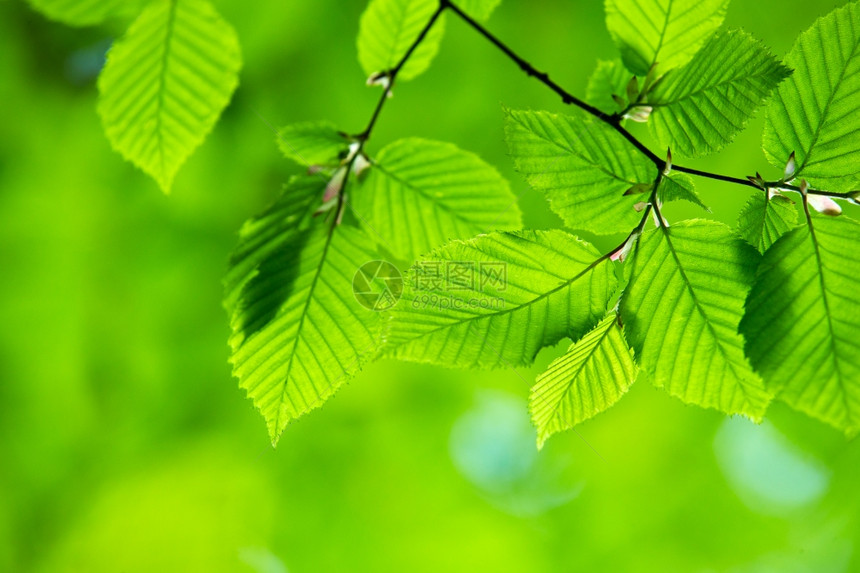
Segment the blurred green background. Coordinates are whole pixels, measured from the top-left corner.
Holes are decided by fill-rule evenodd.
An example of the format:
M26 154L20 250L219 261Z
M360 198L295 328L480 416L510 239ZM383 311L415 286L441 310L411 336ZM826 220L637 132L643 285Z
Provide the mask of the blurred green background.
M558 571L859 572L860 443L776 404L762 426L684 405L640 380L620 404L577 430L599 454L573 432L555 438L538 454L525 408L529 381L569 344L542 352L533 370L462 372L383 361L367 368L327 405L290 426L273 451L263 421L229 375L226 316L221 307L221 279L240 224L271 201L295 168L280 157L268 125L329 118L352 133L363 128L379 92L366 86L355 56L354 42L363 0L214 1L236 28L245 54L241 86L216 129L180 172L171 198L109 148L96 113L95 78L109 42L125 28L121 21L101 28L75 29L45 20L20 0L0 0L0 468L0 571L80 572ZM455 19L449 19L445 42L430 72L398 87L375 133L371 151L403 135L453 141L500 167L520 195L527 226L542 228L560 224L511 167L502 144L501 105L563 111L560 102ZM597 58L615 57L598 0L506 0L488 25L532 62L579 95ZM840 3L820 0L734 0L727 22L744 27L783 55L799 32ZM760 116L725 154L693 164L740 176L764 169ZM700 190L718 218L732 224L749 191L702 181ZM672 206L670 218L696 216L696 210Z

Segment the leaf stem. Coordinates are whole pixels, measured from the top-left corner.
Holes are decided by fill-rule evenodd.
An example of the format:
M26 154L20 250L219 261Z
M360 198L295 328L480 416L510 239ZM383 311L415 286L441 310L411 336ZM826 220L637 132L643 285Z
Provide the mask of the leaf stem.
M387 79L387 83L365 130L355 137L361 143L362 147L370 136L385 105L386 101L390 98L396 78L415 51L420 45L434 26L446 8L446 2L441 2L420 33L394 68L383 72L379 77Z

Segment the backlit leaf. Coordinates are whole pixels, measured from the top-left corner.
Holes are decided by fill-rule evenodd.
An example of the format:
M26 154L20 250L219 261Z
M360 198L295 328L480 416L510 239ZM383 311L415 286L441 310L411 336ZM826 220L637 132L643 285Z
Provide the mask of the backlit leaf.
M361 19L358 40L358 54L360 63L367 76L393 69L400 61L428 23L439 4L437 0L371 0ZM444 14L437 22L411 56L398 75L398 79L404 80L412 79L427 69L437 52L444 33Z
M153 0L108 53L107 62L98 82L100 94L98 109L108 138L115 149L155 179L165 192L169 192L176 172L212 129L236 88L241 63L238 40L231 26L221 19L209 2L204 0Z
M836 218L814 216L808 223L784 235L767 251L746 304L746 314L741 324L741 331L746 338L746 349L752 363L778 398L795 408L853 435L860 431L860 303L857 286L860 275L860 224L844 216Z
M860 130L860 2L852 2L816 21L814 25L800 36L787 56L784 63L795 70L791 78L781 84L769 106L764 136L764 149L770 163L782 170L793 151L797 160L796 178L805 178L814 188L845 192L857 189L860 172L860 146L857 141Z
M538 430L538 444L539 448L553 434L569 429L609 408L621 399L635 379L638 370L631 351L618 324L616 315L612 312L597 326L569 348L566 354L551 363L546 371L539 375L530 395L529 404L532 419Z
M730 143L743 128L758 106L762 104L771 92L790 72L765 46L748 34L740 30L724 30L712 37L687 65L671 74L654 88L648 102L654 107L650 121L653 134L661 143L680 155L694 157L718 151Z
M645 76L653 64L658 63L662 73L686 63L721 25L725 17L729 0L606 0L607 27L620 51L625 65L636 75Z
M628 265L629 282L622 297L620 309L627 336L642 368L657 386L686 402L732 414L743 414L754 420L760 420L769 404L770 396L744 354L744 339L737 333L746 296L751 286L759 258L755 250L735 236L727 226L713 221L696 220L650 231L642 236Z
M465 241L453 241L423 258L409 271L402 299L392 312L385 339L392 356L403 360L432 363L452 367L500 368L530 364L541 347L553 344L565 337L579 338L596 325L605 314L608 301L618 284L609 261L596 262L600 255L594 247L561 230L545 231L496 232Z
M636 196L624 196L625 191L638 184L653 182L657 174L654 164L610 126L583 113L571 116L539 112L507 110L506 114L505 133L508 149L518 171L524 175L532 187L545 193L551 207L571 229L585 230L600 234L629 231L638 223L640 216L632 207L642 199Z
M363 231L345 224L333 225L334 212L327 217L311 216L319 205L325 185L323 179L306 177L292 180L276 203L261 215L247 222L242 230L225 283L225 304L231 316L231 338L233 373L265 418L273 444L290 421L320 406L376 353L378 342L379 314L360 305L353 293L353 279L360 266L377 258L373 242Z
M394 142L379 153L365 179L352 195L351 202L355 210L385 242L388 250L401 259L409 262L452 239L466 239L483 232L522 228L521 219L517 201L504 178L492 167L473 154L459 149L451 144L411 138Z
M784 196L778 195L771 197L766 193L760 192L752 196L741 211L738 220L738 230L742 237L763 254L783 235L796 226L797 218L797 209L791 200Z

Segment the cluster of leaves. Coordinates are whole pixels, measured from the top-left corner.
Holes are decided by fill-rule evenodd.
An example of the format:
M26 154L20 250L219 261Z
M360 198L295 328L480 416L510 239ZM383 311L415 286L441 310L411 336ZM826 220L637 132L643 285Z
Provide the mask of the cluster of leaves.
M165 193L169 192L177 171L213 128L237 87L241 60L239 44L235 31L217 12L209 0L29 0L31 5L49 18L72 26L93 26L107 21L133 19L125 35L112 46L98 80L99 96L98 110L105 132L114 149L153 178Z
M588 85L588 105L568 95L564 101L579 104L570 115L505 109L505 137L516 168L547 200L569 229L602 234L630 233L619 248L605 255L567 230L521 231L520 215L506 181L483 160L450 144L411 138L397 141L369 157L364 146L395 80L409 80L428 68L442 38L445 14L452 13L502 47L478 22L489 17L499 0L371 0L360 24L357 53L371 84L382 84L384 93L368 129L352 137L323 122L287 126L278 135L285 156L308 167L308 174L291 180L274 206L244 225L226 282L226 305L231 317L234 373L265 417L273 443L291 420L320 405L367 362L382 357L462 368L503 368L530 364L540 349L568 337L577 341L536 380L529 404L541 443L551 435L585 421L616 403L637 378L646 378L684 402L760 420L774 398L854 435L860 428L860 306L853 288L860 275L860 224L840 214L835 198L857 201L860 162L860 4L853 2L814 22L782 62L747 32L722 27L729 0L606 0L607 25L622 57L599 64ZM752 176L745 187L754 190L735 228L702 218L669 225L660 210L666 201L687 200L706 209L689 174L709 176L656 157L623 127L626 120L648 122L655 138L679 157L696 157L720 151L742 130L752 114L769 100L763 148L768 161L785 173L778 182ZM377 258L410 264L400 302L386 313L363 308L352 296L353 277L360 264ZM462 262L504 264L507 280L448 284L446 304L429 304L421 283L440 268ZM503 305L470 304L482 298L504 301ZM786 196L799 192L800 205Z
M606 0L607 26L621 57L599 63L588 84L586 105L537 72L482 27L501 0L372 0L359 23L358 56L370 84L383 86L382 98L365 131L349 136L325 121L287 126L278 135L283 154L308 168L308 174L291 180L274 206L245 224L225 282L234 373L265 417L273 443L290 421L319 406L366 363L383 356L469 369L512 367L531 363L540 349L568 337L577 341L536 380L529 403L540 441L610 408L640 376L686 402L759 420L775 398L852 434L860 431L860 309L852 288L860 272L858 223L844 216L834 198L857 201L860 182L860 124L860 4L854 1L815 22L782 61L746 32L722 27L729 0ZM125 35L112 47L99 80L99 112L111 145L168 190L180 166L213 128L237 86L241 62L236 34L207 0L29 0L44 15L71 25L95 25L111 19L133 19ZM541 191L569 230L523 231L515 196L497 171L478 157L451 144L410 138L393 142L370 157L364 147L395 82L415 78L429 67L444 36L445 16L453 13L575 107L571 115L505 109L505 137L515 165L532 187ZM763 148L768 161L784 172L781 180L767 181L758 174L745 181L684 168L651 152L624 127L626 121L648 122L654 138L678 157L699 157L724 149L768 99ZM735 228L701 218L669 225L661 211L664 203L684 199L706 210L690 175L711 176L755 188ZM377 259L394 260L409 268L401 301L386 313L364 307L352 294L358 266ZM422 286L431 270L465 262L480 270L484 263L504 265L505 279L448 284L444 304L428 304ZM569 232L629 233L619 248L605 255ZM486 299L503 301L501 305L473 304ZM800 207L786 195L800 192Z

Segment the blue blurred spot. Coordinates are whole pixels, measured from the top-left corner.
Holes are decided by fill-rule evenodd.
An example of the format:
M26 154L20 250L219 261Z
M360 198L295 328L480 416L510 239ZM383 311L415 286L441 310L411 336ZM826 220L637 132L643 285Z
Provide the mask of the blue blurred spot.
M536 515L569 502L581 492L583 484L569 475L572 458L553 454L546 450L539 453L536 447L536 431L529 420L526 401L502 391L482 391L477 394L475 406L460 417L452 429L450 440L450 450L453 463L460 473L474 485L490 503L511 514L525 516Z
M752 509L762 513L779 515L812 503L820 499L829 485L830 473L823 464L800 451L768 421L758 426L745 419L737 417L726 419L716 434L714 446L720 467L733 489L743 502Z
M96 79L104 65L106 60L106 54L111 45L111 39L105 39L87 48L75 51L66 59L65 66L65 75L69 82L75 85L83 85L91 83Z

